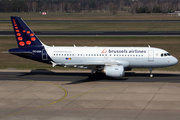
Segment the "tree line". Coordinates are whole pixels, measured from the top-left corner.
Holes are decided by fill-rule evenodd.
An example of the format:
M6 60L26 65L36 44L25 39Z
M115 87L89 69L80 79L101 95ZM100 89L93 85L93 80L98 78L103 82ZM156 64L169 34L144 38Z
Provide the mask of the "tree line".
M69 13L82 12L91 12L95 11L106 12L110 12L114 14L115 14L119 11L125 11L133 13L152 13L150 12L157 13L165 13L175 11L179 11L180 9L180 0L0 0L0 12L63 12Z

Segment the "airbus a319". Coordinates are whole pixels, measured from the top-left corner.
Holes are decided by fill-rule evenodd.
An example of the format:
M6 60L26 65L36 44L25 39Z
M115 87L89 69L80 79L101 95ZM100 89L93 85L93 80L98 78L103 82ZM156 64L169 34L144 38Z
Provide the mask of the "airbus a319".
M103 71L106 76L117 78L122 78L125 74L125 70L130 70L133 68L149 68L150 72L150 77L153 77L152 68L156 68L167 67L172 66L178 63L177 58L173 57L165 50L148 46L149 47L76 47L75 45L71 47L61 46L48 46L42 43L35 34L26 24L21 18L16 16L12 16L11 19L15 34L18 48L8 49L8 53L22 57L45 63L52 64L52 67L57 66L71 67L87 69L91 69L92 71L90 77L92 79L96 72Z

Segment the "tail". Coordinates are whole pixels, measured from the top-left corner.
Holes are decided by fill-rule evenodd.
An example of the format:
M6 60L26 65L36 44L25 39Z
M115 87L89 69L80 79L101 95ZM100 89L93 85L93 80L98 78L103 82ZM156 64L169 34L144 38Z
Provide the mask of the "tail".
M43 46L43 44L34 33L26 24L20 17L16 16L11 16L12 26L13 24L14 31L16 38L19 49L20 48L32 47Z

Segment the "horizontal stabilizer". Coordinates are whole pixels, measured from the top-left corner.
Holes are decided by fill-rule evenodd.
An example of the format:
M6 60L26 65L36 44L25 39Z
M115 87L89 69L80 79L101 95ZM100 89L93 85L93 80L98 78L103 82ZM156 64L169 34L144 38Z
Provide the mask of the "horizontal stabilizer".
M32 52L9 52L7 53L14 54L32 54Z

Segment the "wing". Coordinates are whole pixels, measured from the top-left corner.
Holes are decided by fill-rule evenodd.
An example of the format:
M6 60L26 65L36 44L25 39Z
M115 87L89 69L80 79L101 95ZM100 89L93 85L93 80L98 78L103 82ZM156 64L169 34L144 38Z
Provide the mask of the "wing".
M100 62L94 62L80 63L68 63L64 64L60 63L53 63L55 62L51 61L53 67L57 65L68 67L77 67L90 69L93 68L98 68L103 67L104 69L104 66L112 66L116 65L119 66L120 65L124 67L128 67L129 66L129 62L127 61L120 60L116 61L117 60L110 60L112 61Z

